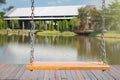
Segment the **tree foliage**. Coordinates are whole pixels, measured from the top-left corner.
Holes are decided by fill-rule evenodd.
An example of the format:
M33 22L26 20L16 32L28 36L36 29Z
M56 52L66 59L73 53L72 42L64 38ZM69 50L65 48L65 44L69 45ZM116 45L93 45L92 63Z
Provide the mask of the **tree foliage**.
M87 19L88 14L88 10L84 7L82 7L79 9L78 10L79 14L78 12L78 17L82 19Z
M74 17L70 20L70 24L72 28L72 30L73 30L79 27L80 25L81 20L78 18Z
M5 4L6 2L6 0L0 0L0 4Z
M69 27L69 24L67 20L64 20L64 23L65 31L68 31Z
M0 29L2 29L3 20L1 18L0 21Z
M57 21L57 28L56 28L58 32L60 29L60 21Z
M42 21L36 21L35 24L37 29L40 30L44 30L45 28L45 23Z
M88 23L91 22L91 28L94 29L95 25L95 21L97 17L98 13L98 12L95 7L80 7L82 8L78 9L78 14L79 12L78 16L81 20L81 24L80 28L83 29L88 29L89 25ZM89 18L91 19L88 19Z
M0 29L5 29L7 26L7 22L3 20L3 16L5 13L4 12L0 12Z
M113 30L120 31L120 1L119 0L115 0L110 4L109 5L107 9L106 7L106 28L108 28L108 30Z
M48 30L53 31L54 29L54 21L52 20L53 21L49 21L48 28Z
M51 31L55 30L54 29L54 21L51 21Z
M3 8L4 11L7 12L12 9L14 8L14 6L10 6L7 8Z
M19 21L17 20L11 20L11 24L12 28L16 29L20 28L19 23Z

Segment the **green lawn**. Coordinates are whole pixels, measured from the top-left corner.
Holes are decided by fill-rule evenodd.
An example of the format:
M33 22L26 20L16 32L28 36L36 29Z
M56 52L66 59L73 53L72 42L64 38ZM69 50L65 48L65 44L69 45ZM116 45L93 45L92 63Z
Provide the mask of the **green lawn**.
M120 42L120 33L113 31L109 31L105 33L105 41L109 43L115 43ZM97 34L96 36L98 39L102 39L100 38L101 36L101 34Z
M63 32L57 31L41 31L43 32L38 32L37 35L44 36L55 36L53 35L58 36L72 36L77 35L73 32L67 31Z
M105 37L108 38L120 38L120 33L113 31L109 31L105 33ZM98 37L99 37L102 35L100 34L95 35Z

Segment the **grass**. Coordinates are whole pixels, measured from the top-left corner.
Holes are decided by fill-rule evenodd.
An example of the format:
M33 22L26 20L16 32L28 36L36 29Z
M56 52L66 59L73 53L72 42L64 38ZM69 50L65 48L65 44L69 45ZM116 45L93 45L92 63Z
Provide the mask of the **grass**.
M58 31L41 31L43 32L38 32L37 35L44 36L53 36L51 35L59 36L60 34L60 32Z
M67 31L62 32L58 31L41 31L43 32L38 32L37 35L44 36L72 36L77 35L73 32Z
M1 31L0 29L0 34L2 34L3 35L8 33L8 35L28 35L29 34L29 30L18 30L20 29L16 30L6 29L7 30L3 29Z
M120 38L120 33L113 31L109 31L107 32L106 32L104 36L107 38ZM100 33L95 36L99 37L101 36L101 35Z
M7 30L3 29L1 31L0 29L0 34L5 35L3 34L7 34Z
M62 32L61 35L64 36L73 36L78 35L73 32L67 31L64 32Z
M105 41L109 43L115 43L120 42L120 32L114 31L107 31L104 35L105 37ZM91 34L90 35L90 36L95 37L99 38L97 39L102 39L100 38L101 36L101 30L97 30Z
M105 36L105 41L109 43L115 43L120 42L120 33L118 32L113 31L109 31L107 32L106 32L104 36ZM100 33L95 36L99 39L100 39L101 35L101 33Z

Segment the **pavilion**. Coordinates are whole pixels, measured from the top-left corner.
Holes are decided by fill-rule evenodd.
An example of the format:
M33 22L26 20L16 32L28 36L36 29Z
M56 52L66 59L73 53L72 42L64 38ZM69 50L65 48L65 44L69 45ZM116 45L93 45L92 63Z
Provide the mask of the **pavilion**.
M73 18L74 17L78 17L78 9L82 7L96 7L92 5L78 5L76 6L58 6L42 7L35 7L34 16L34 20L36 21L40 20L45 21L46 24L50 22L49 21L53 20L56 24L56 21L61 20L65 20L63 19L69 20ZM7 12L4 16L4 21L5 19L8 23L10 28L11 27L12 27L13 24L9 21L13 20L18 20L19 22L19 26L20 24L21 28L25 28L26 29L30 28L31 14L31 9L30 7L28 8L14 8Z

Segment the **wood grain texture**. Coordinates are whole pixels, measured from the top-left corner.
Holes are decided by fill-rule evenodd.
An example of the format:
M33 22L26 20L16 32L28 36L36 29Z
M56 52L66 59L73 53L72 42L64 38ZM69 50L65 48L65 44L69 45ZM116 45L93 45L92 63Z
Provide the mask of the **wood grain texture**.
M110 65L110 70L105 71L99 70L35 70L31 71L26 69L26 65L24 64L0 64L0 80L120 80L120 65Z
M109 65L105 65L101 64L98 62L34 62L32 63L27 65L26 68L26 69L31 70L109 70L110 68L110 66Z

